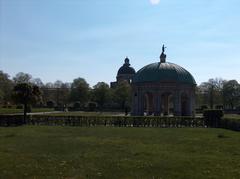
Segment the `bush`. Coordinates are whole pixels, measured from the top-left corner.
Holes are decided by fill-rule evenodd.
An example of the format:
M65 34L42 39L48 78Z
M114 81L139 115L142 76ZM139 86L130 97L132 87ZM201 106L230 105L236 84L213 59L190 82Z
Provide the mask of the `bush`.
M23 106L22 105L18 105L17 104L16 109L23 109Z
M208 110L208 106L206 105L202 105L201 108L202 111L206 110L207 108Z
M31 113L32 111L32 106L31 105L27 105L27 113Z
M88 105L88 110L91 111L95 111L97 107L97 103L93 102L89 102Z
M75 102L73 106L74 110L75 110L78 111L76 110L80 111L81 107L81 103L78 101L79 102Z
M228 129L236 131L240 131L240 121L238 119L228 118L224 118L221 122L221 127L227 129Z
M240 111L240 105L236 107L236 110Z
M22 119L22 115L16 116L18 115L12 115L6 116L0 115L0 126L12 126L28 124L29 125L46 125L77 126L87 127L94 126L109 126L114 127L112 126L119 127L160 127L164 128L187 127L204 127L204 122L202 118L180 117L145 117L123 116L57 116L37 115L29 116L25 124Z
M223 105L216 105L215 108L218 109L223 109Z
M203 115L205 120L205 124L209 127L219 127L220 123L221 123L221 119L223 116L223 110L217 110L219 109L212 110L213 109L209 110L204 110L204 111Z
M55 104L53 101L47 101L46 105L47 105L48 108L54 108Z

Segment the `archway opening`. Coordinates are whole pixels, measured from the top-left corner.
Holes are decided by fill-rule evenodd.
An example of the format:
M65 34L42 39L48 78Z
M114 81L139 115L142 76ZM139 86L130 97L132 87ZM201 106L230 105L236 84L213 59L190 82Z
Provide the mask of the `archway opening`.
M173 97L172 93L165 93L161 95L161 114L163 114L165 116L172 115L174 111Z
M153 115L154 109L153 98L153 94L151 93L146 93L144 96L144 111L145 115Z
M189 112L189 99L186 93L183 93L181 96L181 116L186 116L190 115Z

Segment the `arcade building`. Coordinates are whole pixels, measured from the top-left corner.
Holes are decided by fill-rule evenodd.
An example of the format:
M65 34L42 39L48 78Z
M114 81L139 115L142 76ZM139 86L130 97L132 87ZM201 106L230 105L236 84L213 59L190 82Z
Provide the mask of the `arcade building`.
M125 62L122 67L118 70L117 77L117 81L111 83L111 87L116 86L120 81L124 80L128 81L131 85L132 89L132 109L131 116L138 116L150 115L159 116L167 115L180 116L193 116L195 107L195 91L196 83L193 76L185 69L177 64L171 63L166 61L165 47L163 45L162 51L159 62L152 63L145 66L136 72L135 72L134 68L130 67L129 61L126 57Z

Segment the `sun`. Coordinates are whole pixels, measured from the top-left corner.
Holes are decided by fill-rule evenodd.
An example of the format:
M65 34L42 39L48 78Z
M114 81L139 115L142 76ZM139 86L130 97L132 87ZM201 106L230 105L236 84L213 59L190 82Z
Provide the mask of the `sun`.
M150 2L152 5L156 5L160 3L160 0L150 0Z

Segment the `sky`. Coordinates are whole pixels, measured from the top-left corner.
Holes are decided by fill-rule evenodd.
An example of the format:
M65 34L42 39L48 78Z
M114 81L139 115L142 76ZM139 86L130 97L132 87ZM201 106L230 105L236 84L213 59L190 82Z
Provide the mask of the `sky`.
M188 70L194 77L198 84L212 78L222 78L228 80L235 79L240 82L240 0L135 0L20 0L0 0L0 69L13 77L19 72L29 73L35 78L40 78L44 83L59 80L66 82L72 82L74 78L82 77L92 86L101 81L109 83L116 80L117 71L124 62L126 55L130 60L131 65L137 71L146 65L159 61L162 45L166 46L167 61L178 64Z

